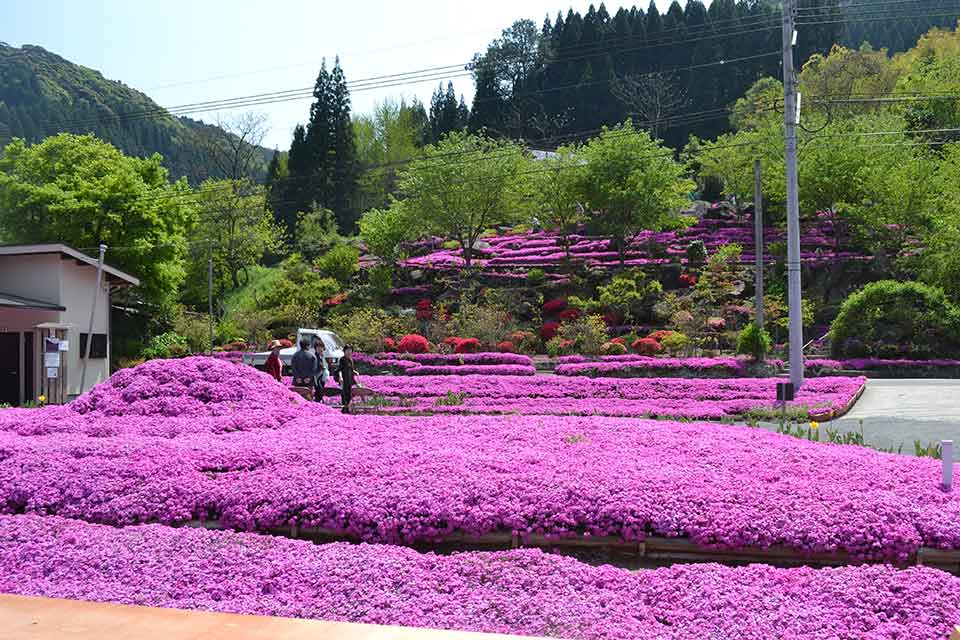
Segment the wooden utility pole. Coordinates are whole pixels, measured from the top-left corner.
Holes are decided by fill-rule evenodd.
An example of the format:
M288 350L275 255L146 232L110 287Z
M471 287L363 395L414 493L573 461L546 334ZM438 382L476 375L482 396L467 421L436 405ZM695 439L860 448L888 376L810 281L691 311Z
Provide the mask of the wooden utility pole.
M212 356L214 340L214 327L213 304L213 270L212 247L212 243L208 243L208 303L209 325L209 352Z
M96 274L96 282L92 300L88 328L87 338L81 371L80 385L78 393L84 393L85 380L89 361L94 334L94 328L95 314L101 286L104 262L107 245L99 244L99 256Z
M761 170L761 160L756 159L754 165L754 223L755 245L755 323L761 330L764 326L764 261L763 253L764 235L762 205Z

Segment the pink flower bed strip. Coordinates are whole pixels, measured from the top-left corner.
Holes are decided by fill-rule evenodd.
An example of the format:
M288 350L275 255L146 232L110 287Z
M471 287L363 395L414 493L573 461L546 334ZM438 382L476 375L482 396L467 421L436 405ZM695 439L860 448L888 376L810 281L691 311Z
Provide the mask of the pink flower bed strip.
M364 376L363 384L397 404L384 410L455 414L510 413L556 415L598 415L622 417L666 417L696 419L717 419L740 416L753 409L773 409L776 403L776 378L687 379L683 378L630 378L566 376L540 376L524 378L503 378L484 376L432 377L414 380L396 376ZM806 407L813 418L828 418L841 409L848 408L866 382L864 377L821 377L808 380L797 394L792 406ZM450 392L466 396L461 404L443 406L436 403Z
M530 376L536 373L533 362L528 356L510 353L440 354L414 354L381 353L373 355L355 354L357 363L372 370L382 370L401 375L432 376L455 375L520 376Z
M898 570L888 566L864 566L833 569L778 569L762 565L734 568L714 564L681 566L633 572L608 566L593 567L565 557L530 550L438 556L399 547L339 544L320 545L259 535L172 528L154 525L117 529L51 517L0 517L0 592L188 609L593 640L720 638L763 640L771 638L909 638L913 640L941 640L960 617L960 578L928 567Z
M721 377L745 376L747 360L731 357L697 358L670 358L648 357L637 355L619 355L589 359L582 356L567 356L559 359L559 363L555 368L555 374L565 376L619 376L624 377L650 375L687 374L711 375Z
M748 427L568 416L450 416L422 418L304 413L270 424L257 419L231 421L227 415L173 419L160 416L64 416L62 411L19 411L0 423L0 512L54 515L116 525L213 520L228 528L263 531L290 526L322 529L362 541L406 544L439 542L452 535L480 536L498 532L559 537L616 536L626 541L642 541L646 536L685 537L701 547L738 550L782 546L801 554L847 552L863 559L908 560L921 546L960 550L960 493L940 490L940 461L881 453L867 448L811 442Z

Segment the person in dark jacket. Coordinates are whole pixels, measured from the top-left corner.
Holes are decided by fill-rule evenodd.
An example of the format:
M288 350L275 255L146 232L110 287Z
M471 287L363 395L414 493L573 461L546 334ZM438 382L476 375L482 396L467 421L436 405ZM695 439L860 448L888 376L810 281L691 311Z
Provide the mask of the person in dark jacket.
M292 374L293 378L292 382L294 386L305 387L313 389L315 385L315 379L318 373L318 363L316 355L310 349L310 341L304 337L299 344L299 348L294 354L291 361Z
M354 361L352 357L352 347L346 344L343 349L344 353L340 360L336 373L341 386L341 391L342 413L350 413L350 403L352 399L352 388L357 382L357 376Z

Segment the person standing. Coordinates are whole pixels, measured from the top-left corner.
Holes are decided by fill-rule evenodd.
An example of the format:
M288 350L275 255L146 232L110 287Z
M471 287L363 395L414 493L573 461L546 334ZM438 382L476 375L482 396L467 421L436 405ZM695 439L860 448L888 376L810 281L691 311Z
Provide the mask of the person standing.
M268 345L271 352L267 359L265 366L265 370L268 374L279 382L282 380L282 362L279 356L281 346L279 340L274 340Z
M352 399L352 388L357 382L357 376L354 361L352 357L352 345L345 345L343 349L344 354L341 358L336 373L341 385L341 392L342 412L347 414L350 413L350 403Z
M314 350L318 361L317 368L317 373L314 379L314 385L315 401L323 403L324 391L326 384L330 377L330 373L325 354L325 349L324 344L321 339L316 339L314 343Z
M299 348L292 357L291 364L293 378L292 382L294 386L314 389L315 385L315 381L318 371L318 364L316 355L310 349L310 341L304 337L299 343Z

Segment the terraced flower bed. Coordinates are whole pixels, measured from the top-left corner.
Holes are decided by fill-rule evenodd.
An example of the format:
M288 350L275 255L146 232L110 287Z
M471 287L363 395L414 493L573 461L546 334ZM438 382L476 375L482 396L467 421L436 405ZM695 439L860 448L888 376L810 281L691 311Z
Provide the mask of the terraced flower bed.
M626 354L622 355L589 357L577 355L565 356L558 359L555 374L563 376L613 377L667 377L714 378L747 377L751 364L745 359L732 357L682 358L655 357Z
M856 358L841 360L816 358L805 360L805 367L808 373L814 375L831 375L838 371L865 371L873 375L888 377L940 377L949 378L960 377L960 361L947 359L919 360L867 358Z
M830 569L780 569L758 565L738 569L716 565L684 565L652 571L628 571L607 566L593 567L575 560L531 550L437 556L399 547L338 544L322 545L265 536L151 526L117 529L52 517L0 516L0 592L192 609L597 640L632 638L682 639L704 637L764 640L771 638L878 638L943 639L960 615L960 578L933 569L915 568L903 571L887 566L865 566Z
M724 220L704 218L685 231L643 232L636 237L625 252L625 265L642 267L664 264L674 261L685 263L687 250L693 242L703 242L709 253L722 245L736 243L743 246L742 261L752 263L755 259L753 252L753 223L749 220ZM474 265L488 272L523 277L527 269L540 268L549 274L558 270L567 258L560 236L552 231L491 237L483 239L486 245L475 249ZM801 259L807 264L824 266L842 261L870 261L870 256L849 251L835 251L828 248L835 245L830 221L803 226ZM608 238L575 234L570 237L570 263L604 269L621 267L619 255ZM406 260L401 264L407 268L446 271L460 269L464 266L461 250L456 249L435 249ZM770 228L765 231L766 246L786 241L783 230ZM768 253L766 260L771 263L776 259ZM651 247L656 247L656 253L651 253Z
M432 376L414 381L396 376L365 376L362 383L394 404L383 411L447 414L524 414L711 419L738 417L756 410L772 410L776 402L776 378L685 379L679 378L591 378L559 375L522 378L503 378L484 376ZM812 419L829 419L847 410L857 398L867 380L857 377L823 377L810 380L800 389L791 407L806 408Z
M357 353L354 357L361 371L366 372L385 373L393 375L419 376L469 375L510 376L532 376L537 372L530 356L511 353L494 353L490 352L462 354L405 354L388 352L369 355Z

